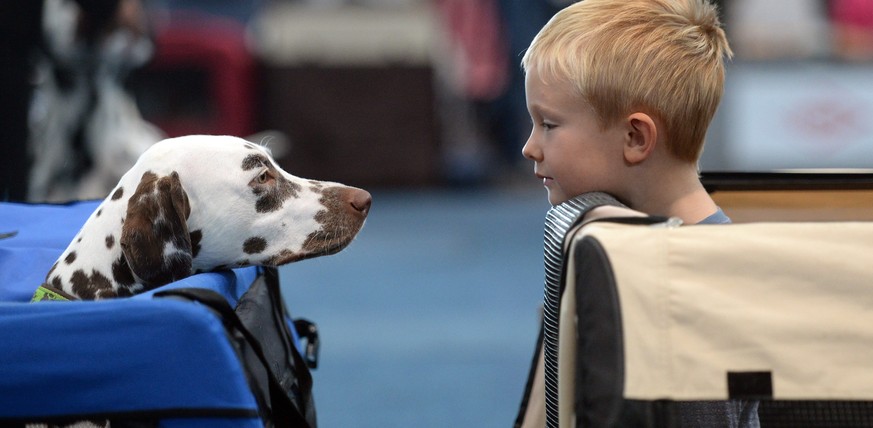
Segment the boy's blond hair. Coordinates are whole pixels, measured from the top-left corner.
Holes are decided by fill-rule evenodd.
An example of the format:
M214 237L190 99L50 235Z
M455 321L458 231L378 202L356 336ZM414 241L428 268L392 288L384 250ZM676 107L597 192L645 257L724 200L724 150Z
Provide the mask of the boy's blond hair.
M585 0L569 6L558 13L548 22L534 39L522 60L524 71L536 69L543 80L566 80L575 86L583 100L592 106L598 117L604 128L634 111L643 111L660 119L664 124L667 150L680 160L697 161L702 151L705 134L723 94L724 78L724 58L732 55L715 7L706 0Z

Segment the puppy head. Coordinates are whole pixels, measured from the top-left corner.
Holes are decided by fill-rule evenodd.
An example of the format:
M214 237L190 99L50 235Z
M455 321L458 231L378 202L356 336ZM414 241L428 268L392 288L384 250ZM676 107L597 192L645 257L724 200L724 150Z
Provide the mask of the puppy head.
M190 255L190 271L207 271L217 268L255 265L276 266L299 260L335 253L346 247L362 228L370 207L371 199L369 192L335 183L303 179L283 171L264 148L238 138L221 136L189 136L165 140L152 146L122 180L132 176L139 180L137 191L129 200L122 241L131 268L138 277L145 279L140 271L153 270L159 265L167 268L167 257L183 261L186 250ZM160 251L136 252L131 249L143 245L154 247L155 243L141 238L158 229L175 236L184 235L184 239L161 237L151 240L163 242ZM185 225L166 226L169 211ZM168 193L163 196L136 196L147 192ZM148 204L162 204L165 209L149 209ZM163 214L162 221L157 221L158 212ZM179 262L174 269L184 270ZM139 264L136 259L147 260Z

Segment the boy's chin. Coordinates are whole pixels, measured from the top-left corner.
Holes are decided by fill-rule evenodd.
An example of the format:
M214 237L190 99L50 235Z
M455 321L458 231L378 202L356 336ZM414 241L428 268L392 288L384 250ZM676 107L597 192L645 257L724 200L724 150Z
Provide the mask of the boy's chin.
M574 196L568 196L562 192L554 191L549 191L548 198L550 205L556 206L583 195L590 192L585 192L573 195Z
M566 195L560 194L557 192L548 191L548 200L551 206L555 206L559 205L565 202L571 198L566 197Z

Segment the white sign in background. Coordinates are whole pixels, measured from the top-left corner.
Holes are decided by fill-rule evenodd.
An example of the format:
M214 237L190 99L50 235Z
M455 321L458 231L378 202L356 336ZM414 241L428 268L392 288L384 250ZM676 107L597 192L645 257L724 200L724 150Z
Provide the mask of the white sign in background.
M768 171L790 169L816 169L873 168L873 65L856 65L825 63L817 64L799 63L791 64L736 65L729 69L725 95L718 114L720 134L718 151L720 159L714 162L716 169L735 171Z

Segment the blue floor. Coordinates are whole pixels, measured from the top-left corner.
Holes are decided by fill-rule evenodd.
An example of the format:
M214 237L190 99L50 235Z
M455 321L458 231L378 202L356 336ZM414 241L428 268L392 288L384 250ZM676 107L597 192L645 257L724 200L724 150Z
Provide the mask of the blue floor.
M312 374L320 428L463 427L511 427L520 400L537 334L543 282L542 247L543 219L548 206L542 187L515 187L508 189L475 190L373 191L373 207L364 229L350 247L336 255L285 266L281 270L283 292L292 313L318 322L322 341L320 365Z

